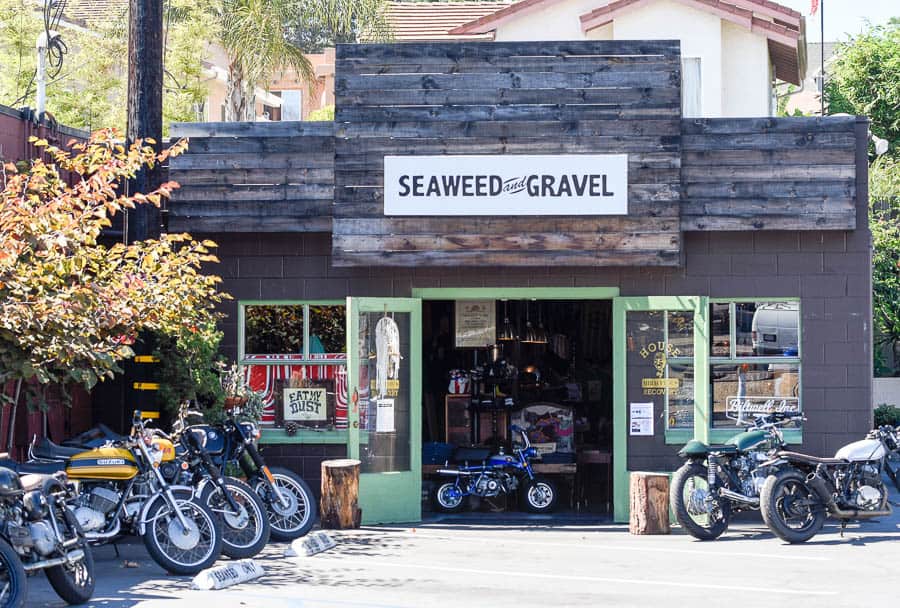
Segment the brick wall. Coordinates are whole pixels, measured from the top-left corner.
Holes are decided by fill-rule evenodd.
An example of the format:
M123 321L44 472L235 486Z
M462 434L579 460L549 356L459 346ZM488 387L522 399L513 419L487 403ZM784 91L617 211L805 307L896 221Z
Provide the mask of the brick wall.
M346 447L342 445L326 444L321 445L275 444L267 444L260 447L268 467L284 467L300 475L309 485L318 501L321 496L321 461L332 459L346 458Z

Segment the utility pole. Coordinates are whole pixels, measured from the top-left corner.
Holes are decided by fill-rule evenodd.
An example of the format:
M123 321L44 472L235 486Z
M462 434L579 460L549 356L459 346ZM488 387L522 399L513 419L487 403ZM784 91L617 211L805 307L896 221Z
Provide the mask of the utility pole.
M129 145L138 139L152 138L158 143L154 146L159 151L162 140L163 47L163 0L130 0L129 9L127 132L126 138ZM138 205L127 213L125 236L128 243L158 236L160 228L160 212L150 204ZM129 184L129 192L148 192L158 187L162 181L160 168L156 167L152 170L142 170Z

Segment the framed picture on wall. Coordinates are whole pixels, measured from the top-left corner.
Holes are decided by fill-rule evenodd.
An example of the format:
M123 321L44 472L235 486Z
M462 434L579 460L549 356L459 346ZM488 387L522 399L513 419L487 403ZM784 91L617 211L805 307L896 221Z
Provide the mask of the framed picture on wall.
M482 348L496 343L496 313L494 300L460 300L455 302L455 348Z

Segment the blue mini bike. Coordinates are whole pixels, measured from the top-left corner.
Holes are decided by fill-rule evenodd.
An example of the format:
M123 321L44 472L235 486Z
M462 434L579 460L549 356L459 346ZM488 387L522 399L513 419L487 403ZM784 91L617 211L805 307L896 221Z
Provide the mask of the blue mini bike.
M503 453L502 447L499 454L491 455L479 465L473 467L466 464L455 469L439 469L438 474L455 478L441 484L435 490L434 501L438 510L445 512L459 512L465 507L466 497L471 496L486 498L512 493L518 489L521 503L524 510L534 513L548 513L554 509L557 501L557 490L552 482L534 475L530 461L538 456L538 451L531 445L525 430L513 424L511 431L522 434L523 446L514 450L512 455Z

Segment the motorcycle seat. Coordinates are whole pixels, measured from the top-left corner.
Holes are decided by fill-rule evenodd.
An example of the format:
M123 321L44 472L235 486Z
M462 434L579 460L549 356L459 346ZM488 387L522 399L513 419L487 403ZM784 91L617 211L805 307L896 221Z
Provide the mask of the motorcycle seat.
M52 460L67 460L77 454L84 452L84 448L72 447L66 447L55 444L46 437L42 438L33 446L32 453L36 458Z
M795 452L787 451L778 452L778 456L791 460L817 465L819 464L826 465L836 465L845 464L849 461L843 459L833 458L822 458Z
M452 458L453 461L458 463L465 462L475 462L480 463L488 458L491 453L489 449L477 448L457 448L454 452Z
M15 463L15 467L11 466L8 468L14 468L20 475L27 474L37 474L50 475L65 471L66 466L65 462L57 461L31 461L23 463Z

